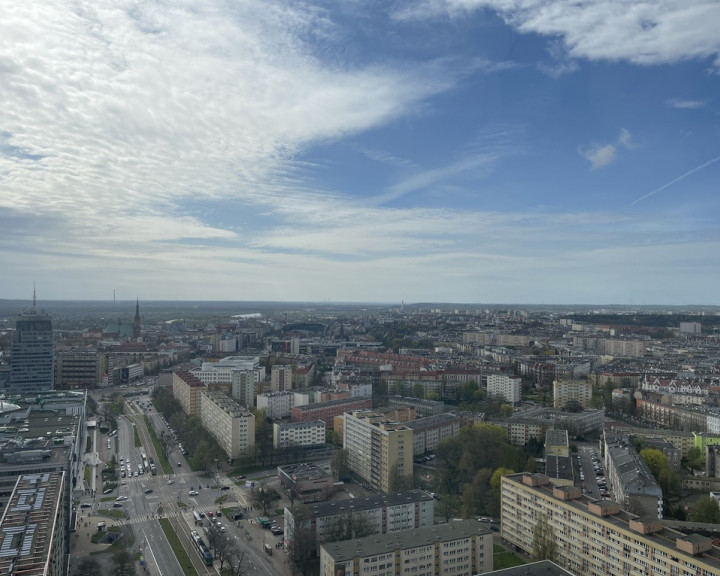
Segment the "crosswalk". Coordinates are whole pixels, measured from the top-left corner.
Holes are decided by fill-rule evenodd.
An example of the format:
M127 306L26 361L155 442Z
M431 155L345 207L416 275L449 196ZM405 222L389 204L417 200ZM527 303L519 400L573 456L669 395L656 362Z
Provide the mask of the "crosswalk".
M140 525L148 522L155 521L161 518L185 518L192 522L192 516L193 510L206 515L210 512L214 514L218 511L218 506L196 506L192 509L178 510L179 509L165 510L159 514L135 516L128 519L114 519L113 522L116 525Z

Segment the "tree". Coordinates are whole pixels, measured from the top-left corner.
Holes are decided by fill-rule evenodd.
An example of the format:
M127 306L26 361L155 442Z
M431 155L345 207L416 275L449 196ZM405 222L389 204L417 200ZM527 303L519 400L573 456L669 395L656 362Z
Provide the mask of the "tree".
M712 523L720 523L720 508L716 500L709 496L705 495L700 497L689 509L690 517L693 522Z
M333 455L331 459L330 466L333 476L338 481L346 480L349 476L348 461L348 451L345 449L338 449Z
M500 407L500 417L503 418L509 418L513 413L513 406L509 404L502 404Z
M192 451L190 462L191 467L195 470L208 470L210 463L210 448L208 442L204 440L200 440Z
M657 479L662 471L669 468L669 462L667 457L660 450L649 448L645 448L641 450L640 455L644 460L650 469L656 479Z
M287 541L288 549L288 556L293 566L293 573L299 576L307 576L311 573L312 559L315 554L315 544L312 533L309 527L296 527L292 534L292 538Z
M127 549L128 548L122 548L112 556L112 562L114 567L112 572L113 576L135 576L135 566L132 557Z
M414 384L412 388L413 392L412 394L414 398L423 399L425 398L425 389L424 385L418 382Z
M208 530L208 543L213 550L215 559L220 560L220 571L222 571L224 563L229 560L229 557L233 551L230 540L221 530L216 524L211 524Z
M245 576L252 573L253 569L246 551L233 544L230 549L228 562L230 566L230 576Z
M101 576L104 572L98 560L93 557L84 557L79 563L74 573L75 576Z
M704 459L702 451L699 447L692 447L688 452L686 457L687 461L687 465L693 470L698 469L702 469L704 466Z
M556 555L557 547L555 534L553 529L549 522L546 514L540 514L533 530L533 544L532 561L538 561L547 560L554 561Z
M275 501L280 499L280 494L273 487L266 488L264 484L260 484L255 486L250 495L250 500L253 507L262 508L264 517L268 515L268 507Z

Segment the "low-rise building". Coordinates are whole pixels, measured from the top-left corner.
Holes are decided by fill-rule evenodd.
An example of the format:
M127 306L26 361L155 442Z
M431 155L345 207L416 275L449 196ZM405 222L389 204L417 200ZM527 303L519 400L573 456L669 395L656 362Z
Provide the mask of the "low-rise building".
M317 553L320 545L326 542L334 527L342 523L359 525L363 523L364 531L378 535L434 525L434 500L429 493L419 490L410 490L396 493L356 498L342 501L320 502L308 505L295 505L290 508L285 508L284 514L285 536L291 548L297 532L308 545Z
M434 576L439 575L470 576L491 572L493 567L493 540L491 530L474 520L455 520L446 523L389 534L381 539L372 536L341 542L328 543L321 546L320 557L320 576Z
M280 392L270 392L257 395L256 402L258 410L264 410L268 418L275 419L285 418L289 416L294 405L295 395L292 391L284 391Z
M292 407L290 415L292 422L300 422L321 420L326 423L327 429L332 429L333 423L335 417L354 410L370 409L372 406L372 399L365 397L359 397L355 398L348 398L313 404Z
M277 467L279 480L285 489L292 494L295 499L302 503L320 502L328 499L335 490L334 479L326 471L311 463L297 463Z
M287 448L297 446L315 446L325 444L326 427L325 422L319 421L299 422L285 422L273 424L273 446L277 449Z
M63 472L20 475L17 479L13 492L0 520L0 574L11 576L66 576L66 571L68 550L67 541L68 518L67 513L66 478Z

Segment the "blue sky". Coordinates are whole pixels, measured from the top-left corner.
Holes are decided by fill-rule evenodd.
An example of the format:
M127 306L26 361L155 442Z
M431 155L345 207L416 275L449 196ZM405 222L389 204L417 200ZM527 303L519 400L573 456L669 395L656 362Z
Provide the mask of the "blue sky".
M719 304L720 265L720 4L713 1L423 0L271 2L97 0L92 3L40 0L29 3L4 2L0 43L0 298L29 297L35 280L41 299L121 298L178 299L523 303Z

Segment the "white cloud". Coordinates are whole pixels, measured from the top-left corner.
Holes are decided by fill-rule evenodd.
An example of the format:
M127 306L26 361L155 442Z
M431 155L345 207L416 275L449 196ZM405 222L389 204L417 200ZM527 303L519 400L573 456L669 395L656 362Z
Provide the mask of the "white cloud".
M674 99L670 99L666 101L666 106L673 108L684 109L699 109L704 108L707 104L707 102L703 100L694 100Z
M612 164L617 159L617 151L615 146L611 144L609 144L602 146L598 145L594 145L586 149L580 149L579 153L587 159L591 164L593 170Z
M396 17L402 19L424 19L442 16L459 17L484 9L496 11L509 25L524 33L534 33L553 38L560 37L569 57L611 61L624 60L639 64L661 64L696 58L720 59L720 37L717 33L717 26L720 21L720 4L714 0L666 0L661 2L613 0L608 1L580 0L427 0L419 2L410 1L396 11Z
M618 157L618 147L622 147L626 149L633 149L635 145L632 140L632 136L629 130L622 128L615 143L613 144L593 144L586 148L579 148L578 152L590 162L593 170L607 166L615 162Z

